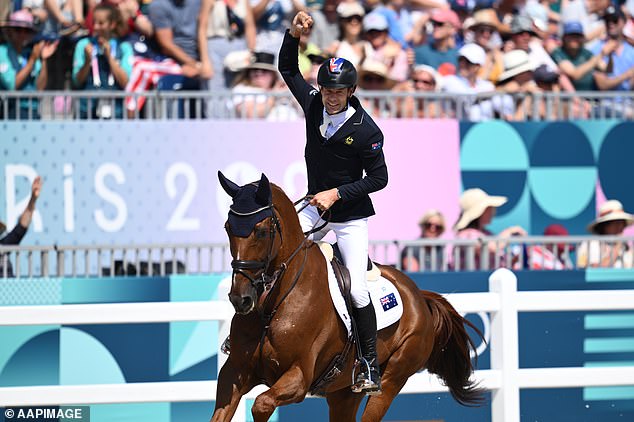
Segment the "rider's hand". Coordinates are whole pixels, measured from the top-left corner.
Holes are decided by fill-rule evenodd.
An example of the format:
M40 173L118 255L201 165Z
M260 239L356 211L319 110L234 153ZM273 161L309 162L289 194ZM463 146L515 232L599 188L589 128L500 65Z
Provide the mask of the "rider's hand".
M309 32L313 24L313 20L311 16L307 13L303 11L299 11L294 17L289 31L291 36L295 38L299 38L303 34Z
M321 211L325 211L329 209L339 198L337 189L334 188L329 190L320 192L315 195L310 201L310 205L317 206Z

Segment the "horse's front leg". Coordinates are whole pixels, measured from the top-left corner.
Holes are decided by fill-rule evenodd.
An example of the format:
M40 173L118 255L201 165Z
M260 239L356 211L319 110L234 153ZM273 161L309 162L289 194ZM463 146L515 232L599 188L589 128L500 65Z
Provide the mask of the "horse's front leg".
M281 376L275 384L269 389L257 397L252 408L252 413L254 422L267 422L277 407L302 401L305 397L308 391L303 372L299 367L295 366Z
M219 374L218 380L215 407L211 422L230 422L239 404L241 397L253 388L253 385L249 375L240 373L234 367L230 358L223 366Z

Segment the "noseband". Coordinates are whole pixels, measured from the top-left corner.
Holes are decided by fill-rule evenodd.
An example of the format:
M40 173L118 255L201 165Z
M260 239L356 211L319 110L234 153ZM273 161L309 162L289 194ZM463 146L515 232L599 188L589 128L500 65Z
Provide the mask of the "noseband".
M272 210L272 216L273 224L270 225L270 229L268 235L270 239L267 255L264 261L258 260L242 260L232 259L231 266L233 270L233 275L239 274L247 278L259 294L270 287L274 280L271 276L267 275L270 264L275 257L273 255L273 245L275 241L275 234L279 231L281 239L282 234L279 221L273 203L250 212L239 212L231 208L229 212L240 217L253 215L259 212L270 209Z

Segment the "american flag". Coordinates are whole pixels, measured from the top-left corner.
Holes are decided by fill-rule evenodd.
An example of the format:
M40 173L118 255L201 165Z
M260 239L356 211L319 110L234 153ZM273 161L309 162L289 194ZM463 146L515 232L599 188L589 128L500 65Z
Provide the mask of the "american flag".
M394 294L395 293L391 293L379 299L384 311L388 311L388 310L398 306L398 303Z

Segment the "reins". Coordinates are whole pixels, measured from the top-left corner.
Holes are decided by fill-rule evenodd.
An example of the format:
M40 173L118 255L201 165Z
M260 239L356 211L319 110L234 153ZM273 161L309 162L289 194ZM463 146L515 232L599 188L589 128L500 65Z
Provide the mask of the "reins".
M310 235L320 230L328 224L330 219L330 210L325 210L320 215L321 220L327 212L328 218L324 219L324 223L316 227L311 228L308 232L304 232L304 238L296 248L271 276L268 290L265 282L263 294L265 297L261 307L262 311L261 315L264 326L259 345L259 351L261 356L264 339L270 327L270 323L279 308L297 284L304 269L307 261L308 251L307 247ZM263 313L271 299L270 293L276 285L278 280L282 278L290 263L294 258L303 248L304 250L304 258L301 265L289 287L269 313ZM276 209L274 205L270 204L273 209L273 216L281 236L281 227L276 216ZM312 198L312 195L307 195L292 204L295 206L307 199ZM306 203L295 212L299 213L310 204L307 200ZM267 255L267 267L270 260ZM252 278L247 277L250 281ZM271 245L274 243L272 239ZM269 252L273 248L271 246ZM264 274L267 272L265 268Z

